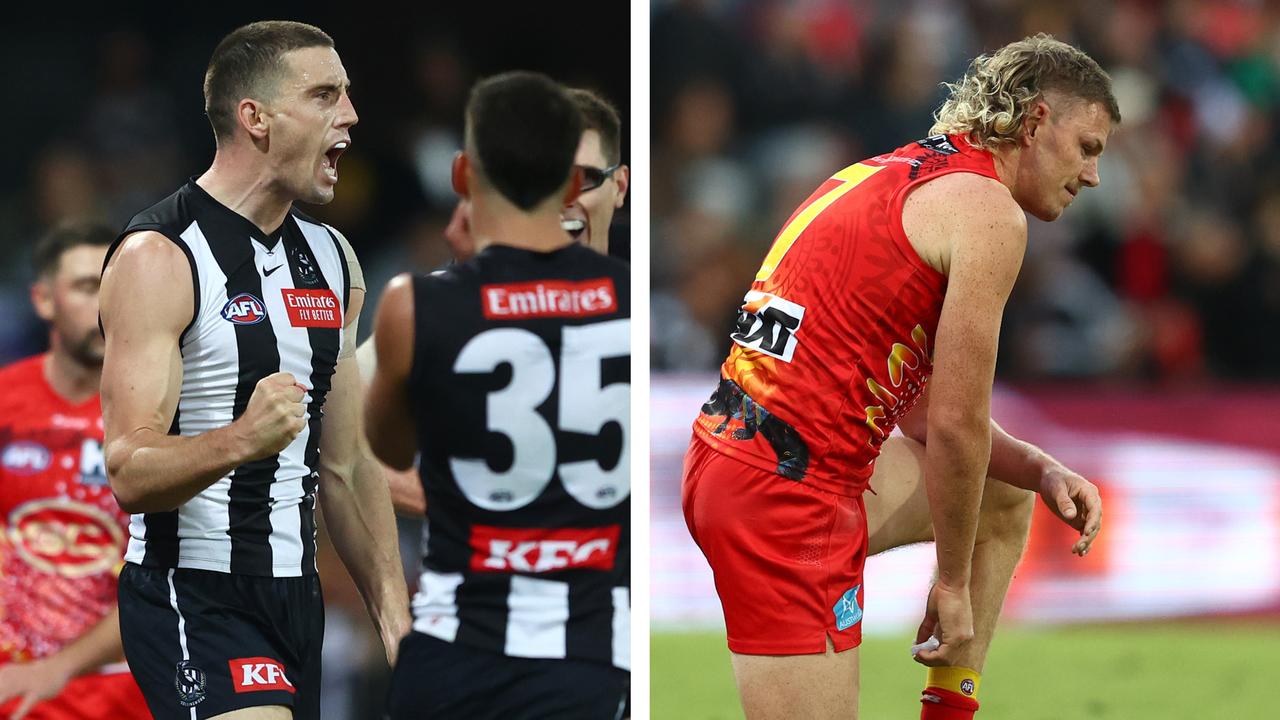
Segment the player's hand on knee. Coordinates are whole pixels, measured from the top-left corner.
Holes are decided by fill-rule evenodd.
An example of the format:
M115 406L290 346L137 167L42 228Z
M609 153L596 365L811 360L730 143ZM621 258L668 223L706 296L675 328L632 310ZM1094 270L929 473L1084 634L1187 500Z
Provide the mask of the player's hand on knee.
M283 451L301 431L305 424L305 390L290 373L278 372L263 378L257 383L244 413L239 421L252 449L252 460L266 457Z
M964 646L973 638L974 633L971 602L968 588L952 589L938 582L930 589L925 616L917 632L916 644L926 644L913 654L913 660L928 666L950 666L958 664L959 654ZM926 642L931 638L937 638L937 644Z
M1101 529L1102 517L1102 501L1097 487L1085 478L1059 464L1045 472L1041 480L1040 495L1047 507L1064 522L1079 532L1082 537L1072 546L1072 552L1083 557L1088 551Z

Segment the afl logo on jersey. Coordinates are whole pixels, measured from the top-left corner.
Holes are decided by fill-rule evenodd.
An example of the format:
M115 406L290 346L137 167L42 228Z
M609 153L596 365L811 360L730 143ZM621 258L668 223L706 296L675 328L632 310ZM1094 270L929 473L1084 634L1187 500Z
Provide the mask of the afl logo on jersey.
M4 447L0 462L5 469L20 475L28 475L42 472L49 467L51 460L51 454L49 450L38 443L27 441L15 441Z
M228 301L224 306L221 312L222 318L237 325L248 325L257 324L267 317L264 304L259 298L249 293L241 293Z

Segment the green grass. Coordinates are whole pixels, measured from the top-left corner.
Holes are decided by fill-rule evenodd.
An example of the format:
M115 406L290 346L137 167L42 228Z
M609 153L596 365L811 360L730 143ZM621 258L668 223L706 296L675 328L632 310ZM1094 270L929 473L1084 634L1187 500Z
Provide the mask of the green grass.
M984 672L978 720L1074 720L1093 717L1109 720L1246 720L1280 717L1280 622L1206 621L1184 623L1089 626L1048 629L1010 628L999 631ZM722 633L653 633L651 653L652 718L688 720L733 720L743 718ZM911 637L867 637L861 648L861 719L870 720L918 719L924 669L911 661L907 653Z

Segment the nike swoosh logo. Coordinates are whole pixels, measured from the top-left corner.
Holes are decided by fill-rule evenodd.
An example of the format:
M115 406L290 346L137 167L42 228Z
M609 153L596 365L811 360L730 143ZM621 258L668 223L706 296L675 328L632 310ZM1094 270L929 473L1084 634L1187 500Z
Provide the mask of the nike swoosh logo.
M268 270L264 268L263 272L264 276L269 276L277 270L284 266L282 264L274 267Z

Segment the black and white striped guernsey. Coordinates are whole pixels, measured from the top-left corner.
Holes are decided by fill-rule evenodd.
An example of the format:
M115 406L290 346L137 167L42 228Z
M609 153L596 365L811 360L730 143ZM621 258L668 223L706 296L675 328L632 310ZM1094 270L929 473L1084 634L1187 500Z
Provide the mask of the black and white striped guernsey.
M630 669L630 486L629 465L630 293L628 265L575 244L550 253L492 245L470 260L434 274L414 277L414 359L408 388L421 452L419 470L427 500L423 570L412 606L416 632L514 657L588 660Z
M228 425L244 412L258 380L277 371L291 372L306 389L307 423L284 452L240 466L173 511L132 515L126 561L148 567L197 569L258 576L289 577L315 573L315 511L323 408L339 355L351 281L343 244L335 230L291 209L281 228L269 235L210 196L192 180L161 202L134 217L109 252L108 258L127 234L147 230L159 232L179 246L190 262L194 292L193 320L180 337L183 374L180 397L169 433L192 436ZM135 290L138 303L163 302L140 287Z

